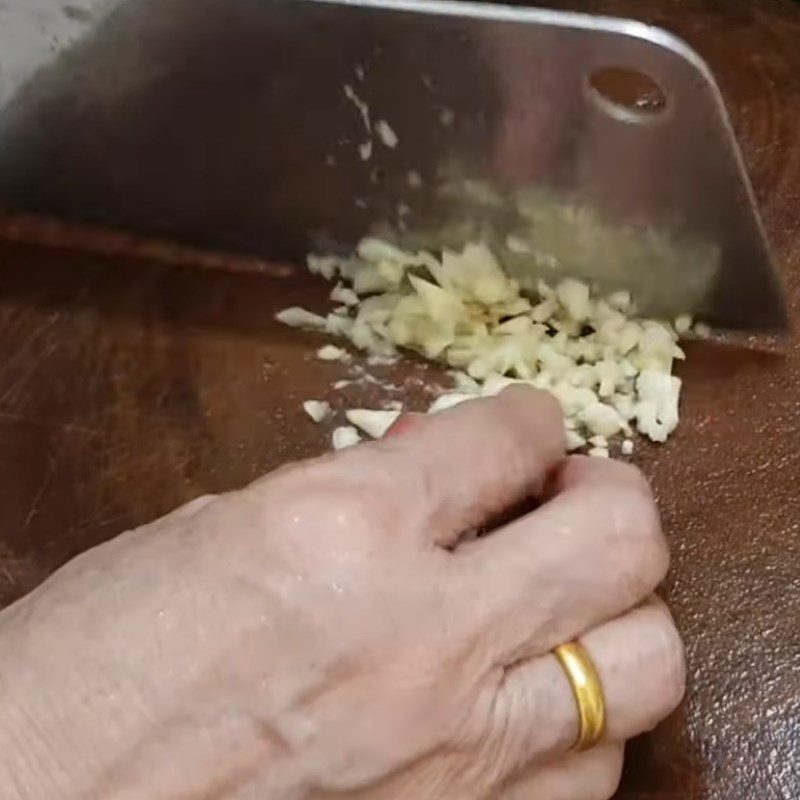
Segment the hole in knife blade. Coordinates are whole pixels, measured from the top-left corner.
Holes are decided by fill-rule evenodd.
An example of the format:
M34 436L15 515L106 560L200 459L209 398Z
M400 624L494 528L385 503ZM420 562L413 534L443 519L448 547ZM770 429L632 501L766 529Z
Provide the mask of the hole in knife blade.
M608 67L597 70L590 75L588 83L591 97L599 108L616 119L627 122L647 122L663 114L667 107L667 97L665 92L653 78L645 73L634 69L615 67Z

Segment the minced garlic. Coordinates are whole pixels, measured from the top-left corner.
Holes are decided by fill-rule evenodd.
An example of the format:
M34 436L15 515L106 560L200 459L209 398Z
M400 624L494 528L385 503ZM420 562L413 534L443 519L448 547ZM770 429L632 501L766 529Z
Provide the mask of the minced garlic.
M497 394L508 385L522 383L552 392L564 409L569 450L588 448L593 456L607 457L609 437L630 436L635 429L657 442L664 442L678 424L681 380L671 374L674 361L686 357L678 344L679 335L692 333L697 327L684 315L673 323L636 317L633 301L626 291L602 297L581 281L566 279L554 285L539 280L535 294L523 296L517 283L507 276L487 244L470 243L460 252L408 252L380 239L366 238L351 257L310 256L309 269L336 283L332 298L343 305L324 317L296 308L281 312L277 318L289 325L319 330L344 338L375 359L391 362L403 347L454 368L455 391L441 395L429 409L432 414L473 398ZM367 415L391 413L358 410L350 421L376 439L389 427L388 417L363 425ZM633 448L625 438L625 455Z

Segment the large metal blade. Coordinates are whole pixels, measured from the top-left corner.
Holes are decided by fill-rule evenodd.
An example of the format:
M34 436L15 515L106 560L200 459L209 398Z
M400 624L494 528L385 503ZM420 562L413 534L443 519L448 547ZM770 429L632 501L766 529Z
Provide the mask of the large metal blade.
M408 245L451 246L474 236L488 237L523 284L563 271L632 290L652 313L694 311L722 328L782 330L786 324L784 300L719 90L701 59L682 42L658 29L629 21L550 11L462 3L295 0L86 0L80 12L58 0L6 0L0 11L0 205L283 259L301 258L310 248L348 248L367 231L380 230Z

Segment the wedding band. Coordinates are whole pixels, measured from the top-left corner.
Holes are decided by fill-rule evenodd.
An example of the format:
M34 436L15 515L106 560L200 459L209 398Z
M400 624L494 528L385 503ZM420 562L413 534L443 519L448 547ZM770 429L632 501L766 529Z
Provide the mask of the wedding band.
M578 710L579 722L579 733L573 749L577 751L584 751L596 745L604 735L606 714L603 688L593 661L585 648L578 642L571 642L558 647L553 652L564 670L572 688Z

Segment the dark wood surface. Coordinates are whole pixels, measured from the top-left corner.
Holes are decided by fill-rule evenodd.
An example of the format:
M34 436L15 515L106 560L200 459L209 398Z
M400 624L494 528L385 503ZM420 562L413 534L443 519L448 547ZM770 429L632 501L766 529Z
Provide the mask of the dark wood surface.
M328 443L298 408L304 398L327 397L342 405L371 399L362 389L340 397L330 389L343 367L313 361L316 338L280 327L271 319L274 310L294 302L323 302L324 288L291 269L244 263L242 272L197 268L198 256L170 266L166 251L148 249L149 258L100 255L121 248L107 238L96 252L39 246L21 241L34 237L29 225L5 225L10 241L0 245L0 606L14 601L75 554L202 493L231 489L290 459L323 451ZM632 800L763 800L800 798L800 378L800 343L794 340L785 358L696 345L681 373L685 381L682 428L665 447L641 447L635 457L653 481L674 555L674 569L665 588L688 646L689 696L680 711L653 733L633 745L620 798ZM800 7L787 2L620 1L582 3L580 8L640 17L687 37L710 63L723 88L789 292L794 326L800 322ZM414 368L395 375L419 399ZM46 238L65 242L57 231Z

